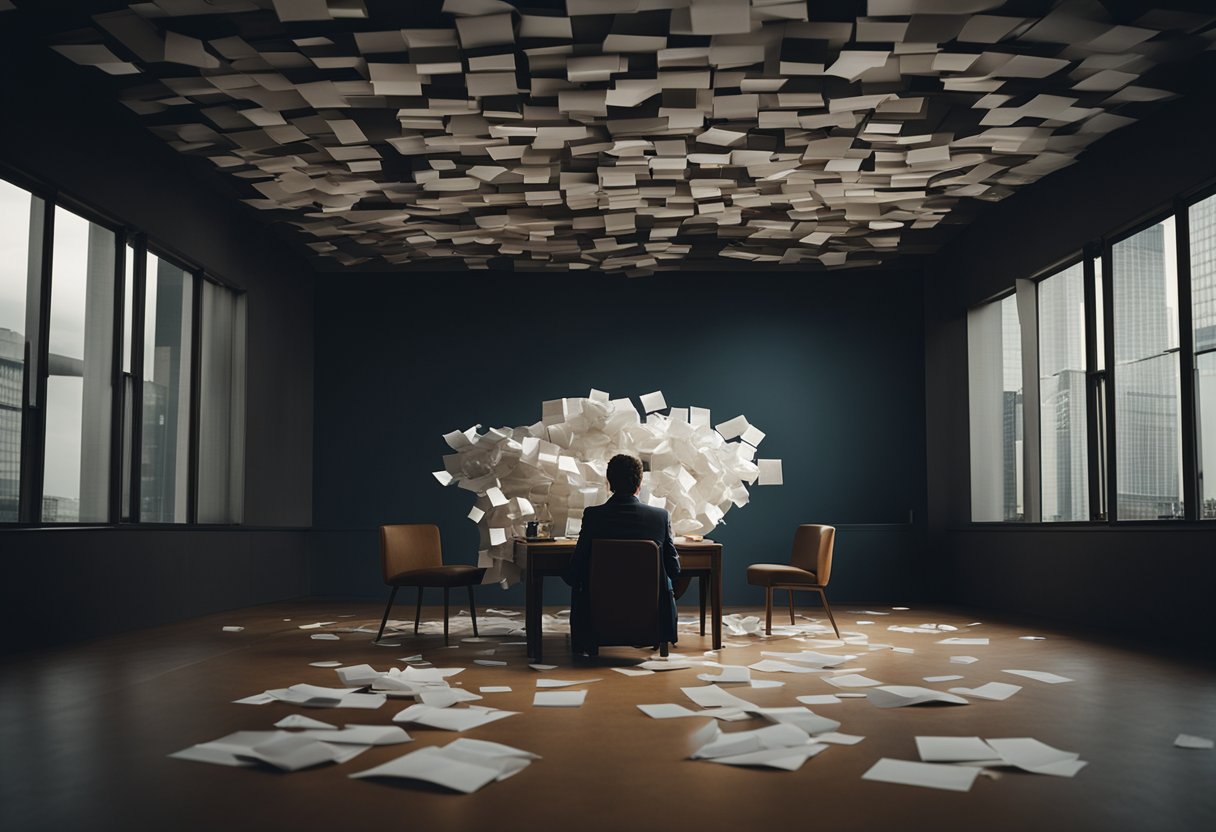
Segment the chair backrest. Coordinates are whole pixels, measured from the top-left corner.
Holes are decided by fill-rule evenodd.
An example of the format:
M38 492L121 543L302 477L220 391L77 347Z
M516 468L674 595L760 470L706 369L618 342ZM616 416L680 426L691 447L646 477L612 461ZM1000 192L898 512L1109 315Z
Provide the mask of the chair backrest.
M442 566L442 554L439 527L432 524L397 524L380 526L381 557L384 580L388 582L394 577L408 571Z
M791 558L791 565L815 573L819 586L826 586L830 580L835 532L835 528L827 525L805 524L799 526L796 530Z
M661 562L658 544L649 540L595 540L592 545L588 582L590 597L588 623L598 645L637 645L658 643L661 618L659 600Z

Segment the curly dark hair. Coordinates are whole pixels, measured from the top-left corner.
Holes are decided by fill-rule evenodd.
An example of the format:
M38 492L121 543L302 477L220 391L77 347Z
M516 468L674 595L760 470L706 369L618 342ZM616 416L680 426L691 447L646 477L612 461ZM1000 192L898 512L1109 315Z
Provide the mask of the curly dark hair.
M642 480L643 468L641 461L636 457L626 454L618 454L611 458L607 466L607 479L612 493L631 495L637 492Z

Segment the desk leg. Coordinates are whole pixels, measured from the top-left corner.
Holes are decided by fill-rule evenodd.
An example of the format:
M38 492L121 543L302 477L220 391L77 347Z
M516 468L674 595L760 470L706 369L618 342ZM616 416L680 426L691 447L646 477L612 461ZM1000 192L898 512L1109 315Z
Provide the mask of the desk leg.
M722 649L722 561L720 552L716 552L711 559L711 605L713 618L712 625L713 649L718 650Z
M540 606L541 598L538 592L536 570L530 569L526 571L525 588L525 621L527 648L528 657L539 661L540 629L541 611Z
M707 590L707 576L702 574L698 577L699 599L700 625L700 634L703 638L706 633L706 612Z

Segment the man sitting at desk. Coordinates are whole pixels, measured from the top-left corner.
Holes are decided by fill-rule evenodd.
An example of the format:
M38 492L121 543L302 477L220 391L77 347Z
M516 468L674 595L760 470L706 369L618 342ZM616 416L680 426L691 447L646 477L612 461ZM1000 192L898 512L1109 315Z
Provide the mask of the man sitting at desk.
M676 606L671 584L680 576L679 557L673 541L668 513L665 509L642 504L637 496L641 486L643 470L641 460L629 455L619 453L609 461L606 473L612 496L603 505L585 508L583 516L581 530L565 581L573 588L571 612L571 640L574 654L596 652L586 644L586 617L589 606L588 583L592 542L598 539L629 540L652 540L659 546L664 575L661 579L661 619L664 631L663 639L672 643L676 641Z

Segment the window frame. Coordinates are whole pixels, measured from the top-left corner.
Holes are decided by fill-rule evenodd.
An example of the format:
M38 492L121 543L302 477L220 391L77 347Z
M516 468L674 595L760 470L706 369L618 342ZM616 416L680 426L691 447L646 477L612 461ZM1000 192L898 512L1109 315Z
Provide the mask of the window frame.
M177 529L194 528L230 528L244 525L244 521L198 524L199 450L202 333L204 325L201 299L205 280L247 299L247 290L168 246L150 240L143 231L56 187L0 162L0 178L43 201L37 307L38 329L33 347L37 363L33 375L27 367L24 373L18 515L17 521L0 521L0 529L54 529L111 527ZM111 408L109 477L109 503L106 521L44 522L42 515L46 430L46 412L55 212L60 207L115 234L113 337L111 347ZM147 259L149 253L171 263L192 276L189 338L191 346L189 391L186 520L172 523L140 521L140 455L142 451L142 400ZM124 374L122 362L125 319L126 263L128 245L132 249L131 375L133 379L130 447L124 447ZM123 466L130 462L129 500L123 502Z

